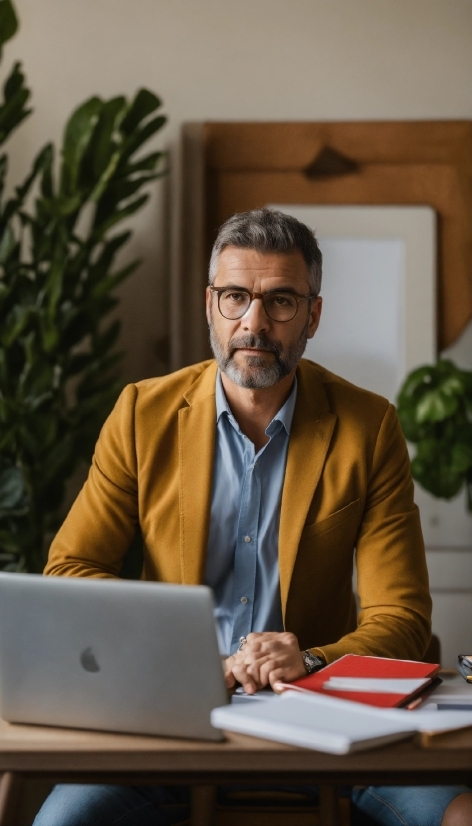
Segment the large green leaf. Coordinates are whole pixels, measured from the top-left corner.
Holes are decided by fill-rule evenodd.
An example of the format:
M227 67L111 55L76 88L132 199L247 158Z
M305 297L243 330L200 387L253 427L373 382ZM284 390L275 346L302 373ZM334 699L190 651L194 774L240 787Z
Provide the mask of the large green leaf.
M14 214L18 212L23 205L26 198L38 174L49 165L52 164L54 152L52 145L48 144L40 151L34 161L32 169L23 184L15 188L15 196L8 201L6 205L2 216L4 221L8 221ZM27 219L29 217L21 213L22 217Z
M451 452L451 462L450 466L452 472L463 474L472 468L472 438L466 443L458 443L453 445Z
M10 75L4 85L4 101L0 108L0 143L4 142L11 132L30 114L31 110L26 109L25 105L30 96L30 91L24 84L24 76L20 68L21 64L17 62L14 65Z
M113 177L119 163L120 157L119 151L115 151L111 156L108 165L94 187L90 195L90 200L95 203L100 200L108 188L110 181Z
M120 96L105 102L100 112L97 124L85 159L92 186L96 185L109 166L111 160L118 148L118 142L116 133L127 110L127 103L124 97Z
M14 249L16 244L16 240L11 228L7 225L4 230L2 237L0 239L0 265L5 265L10 255Z
M52 353L57 346L60 340L59 331L54 319L48 313L44 312L40 317L41 340L42 346L46 353Z
M167 152L154 152L142 158L137 162L128 164L120 169L120 177L130 177L137 173L145 171L154 171L163 159L167 157Z
M134 133L141 122L156 110L161 107L162 103L160 99L153 93L148 90L143 88L136 95L121 125L121 129L125 134L130 135Z
M145 125L130 136L125 145L125 149L122 154L122 161L126 161L150 138L166 124L167 120L166 116L158 116L145 124Z
M2 55L2 48L5 43L14 36L18 28L18 20L13 5L10 0L0 0L0 59Z
M26 362L18 383L18 388L21 392L26 406L30 409L44 393L48 393L52 390L54 382L54 373L53 366L40 354L36 354L35 360L31 363Z
M0 518L9 514L23 512L27 504L27 493L23 474L19 467L12 466L0 468Z
M418 423L423 423L427 421L434 422L439 422L451 416L458 409L458 399L453 395L444 391L442 386L425 394L417 406L416 412L416 416Z
M86 280L87 286L92 285L96 282L106 278L118 252L129 239L132 233L129 230L125 232L114 236L105 242L95 262L89 267L88 276Z
M26 417L20 429L20 437L25 448L35 457L41 457L48 451L55 442L57 436L58 426L57 419L49 409L44 412L35 411L32 415Z
M74 111L66 126L63 145L60 190L62 195L74 195L79 179L81 162L86 152L98 122L103 106L101 99L95 96L91 98Z
M120 209L116 209L109 217L99 223L94 221L94 231L99 239L103 238L107 231L119 222L137 212L149 199L149 195L146 194L139 197L129 203L124 207ZM99 214L97 210L97 215Z
M18 305L13 306L5 320L1 336L1 340L5 347L9 347L21 334L26 326L30 317L31 311L30 307L17 304Z
M114 273L100 280L94 287L91 293L92 298L97 298L102 296L106 293L115 289L121 282L127 278L136 270L140 263L140 260L136 260Z

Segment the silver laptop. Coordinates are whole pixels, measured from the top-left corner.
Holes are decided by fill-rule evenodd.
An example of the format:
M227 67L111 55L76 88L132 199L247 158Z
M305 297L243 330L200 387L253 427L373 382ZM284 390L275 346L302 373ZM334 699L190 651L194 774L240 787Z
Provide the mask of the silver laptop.
M217 740L223 735L210 724L210 710L228 702L214 624L212 591L207 587L79 578L45 577L39 575L0 573L0 714L6 721Z

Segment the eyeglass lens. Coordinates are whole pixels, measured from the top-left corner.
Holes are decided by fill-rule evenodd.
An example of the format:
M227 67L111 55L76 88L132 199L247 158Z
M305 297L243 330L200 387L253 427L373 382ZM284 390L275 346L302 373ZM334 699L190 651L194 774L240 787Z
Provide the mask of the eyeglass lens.
M298 304L297 299L289 294L281 293L270 293L263 296L263 305L266 313L272 320L279 321L287 321L292 319L296 315ZM222 315L226 318L232 320L240 318L247 312L251 302L251 298L248 292L233 290L225 290L219 294L219 308Z

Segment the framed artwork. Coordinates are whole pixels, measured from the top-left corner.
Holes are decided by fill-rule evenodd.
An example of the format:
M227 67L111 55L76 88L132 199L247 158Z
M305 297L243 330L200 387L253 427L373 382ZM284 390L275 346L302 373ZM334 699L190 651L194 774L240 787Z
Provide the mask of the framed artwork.
M320 326L313 339L308 342L305 355L352 382L387 397L393 403L404 377L414 368L435 359L436 215L429 207L327 207L269 204L275 208L292 215L315 230L323 256L323 279L322 284L323 308Z

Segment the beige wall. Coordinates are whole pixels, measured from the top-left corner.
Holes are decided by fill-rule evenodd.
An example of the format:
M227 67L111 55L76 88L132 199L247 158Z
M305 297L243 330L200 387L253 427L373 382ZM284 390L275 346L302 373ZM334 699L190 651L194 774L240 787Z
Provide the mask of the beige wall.
M35 113L11 140L11 180L24 174L34 153L46 140L58 139L70 110L91 94L131 94L142 84L160 93L171 122L160 140L170 147L173 167L170 179L159 185L151 203L136 221L136 236L128 255L139 253L146 263L123 289L124 344L128 351L125 368L127 378L133 380L165 370L159 342L167 332L171 209L176 209L175 197L178 161L175 149L183 120L288 119L472 118L472 0L15 0L21 20L21 32L6 48L2 69L3 76L14 58L22 59L32 89Z

